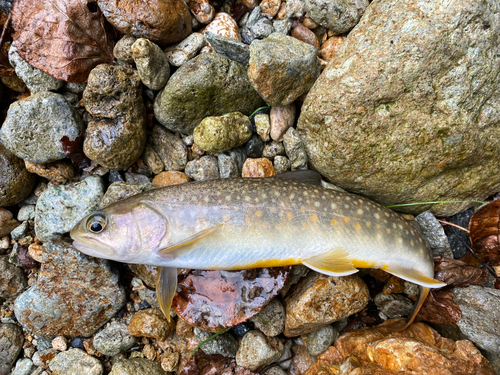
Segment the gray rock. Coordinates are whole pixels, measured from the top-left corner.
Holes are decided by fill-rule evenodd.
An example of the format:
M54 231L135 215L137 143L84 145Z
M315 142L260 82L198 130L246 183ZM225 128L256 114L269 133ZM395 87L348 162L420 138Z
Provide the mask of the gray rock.
M182 41L175 45L168 48L166 52L166 56L170 64L177 67L181 66L188 61L195 57L198 52L206 45L207 40L204 34L194 32Z
M206 155L197 160L193 160L187 163L185 170L186 175L192 179L196 181L218 179L219 175L218 162L217 157L210 155Z
M212 339L200 347L203 352L208 355L219 354L231 358L235 358L238 350L238 342L230 333L226 332ZM206 340L213 335L213 333L202 330L198 328L194 328L194 335L197 342L200 343Z
M404 316L410 314L413 308L413 302L408 298L402 295L398 294L391 294L385 295L380 293L375 296L374 301L376 305L384 314L390 318L394 318Z
M136 65L139 76L144 85L153 90L158 90L164 87L170 76L170 68L168 60L162 49L157 45L144 38L138 38L131 47L132 55Z
M253 35L255 39L262 39L266 38L274 32L273 24L271 20L266 17L262 17L251 27L249 27L249 28Z
M286 18L282 20L274 19L273 22L273 27L275 32L278 32L287 35L289 34L292 27L292 22L287 18Z
M80 96L82 95L86 87L87 83L80 83L66 82L65 87L64 87L67 92L70 92L76 94Z
M72 348L67 351L60 353L50 362L49 367L53 374L54 375L83 375L81 374L90 375L100 375L103 373L103 369L102 365L98 359L91 356L81 349L76 348Z
M11 375L29 375L33 372L34 368L33 361L29 358L22 358L17 361L14 369L12 370Z
M249 16L246 23L245 22L245 27L249 29L255 25L261 18L262 14L260 6L256 6L252 11Z
M141 287L137 292L138 295L141 300L147 302L153 307L160 309L158 301L157 302L156 292L146 287L145 286L144 288L145 284L142 279L135 277L134 277L131 282L132 287ZM155 282L150 283L154 286ZM154 278L153 281L155 280Z
M20 239L25 236L28 231L29 227L28 223L29 222L25 221L23 223L11 231L10 234L11 238L16 240Z
M295 38L287 36L281 33L274 33L265 39L253 41L250 47L250 57L248 75L252 85L262 98L269 104L273 106L284 106L291 103L300 96L308 92L320 73L320 63L316 56L317 50L316 48Z
M150 178L142 174L135 173L125 172L125 180L127 183L136 184L147 184L151 182Z
M273 165L275 169L277 174L280 174L290 170L291 168L291 162L287 157L278 155L274 158Z
M157 153L164 165L164 169L168 171L182 171L186 166L188 156L187 149L180 138L163 127L159 125L154 125L151 133L148 138L148 142Z
M243 27L240 31L241 37L243 43L249 45L255 40L255 38L252 32L247 27Z
M24 337L22 329L18 326L14 324L6 323L8 324L0 323L0 375L8 375L14 363L22 348L24 341Z
M237 162L232 156L224 154L225 153L221 153L217 155L218 162L219 174L220 178L234 178L240 176Z
M129 35L124 35L115 45L113 50L113 54L115 58L129 64L133 64L134 61L131 48L137 39L136 37Z
M500 57L495 54L499 44L495 33L500 27L500 20L493 15L497 9L497 2L489 0L457 0L452 7L443 8L441 1L429 1L423 8L420 0L384 0L372 2L356 27L339 49L309 93L302 107L298 128L306 146L311 167L319 172L328 180L347 190L367 196L384 205L407 203L457 200L465 203L408 206L397 208L401 211L415 213L431 210L437 216L453 215L474 204L469 200L483 200L500 189L500 176L493 166L500 162L500 128L495 125L500 113Z
M250 53L249 46L232 38L227 37L223 36L207 31L205 34L207 40L217 53L223 55L231 60L235 61L247 67L250 57Z
M113 182L108 188L101 201L100 206L102 208L107 206L113 203L137 194L157 188L152 183L144 184L133 184L125 182Z
M274 299L266 306L256 315L249 320L254 323L255 327L262 331L266 336L271 337L277 336L283 332L285 325L285 309L282 303L278 299Z
M311 19L320 25L325 27L331 31L334 35L344 34L350 31L359 21L365 10L369 4L369 0L305 0L305 10Z
M104 194L104 186L100 177L90 176L82 181L65 185L55 185L49 184L47 188L40 196L37 202L35 217L35 233L42 242L68 232L85 216L97 209Z
M282 142L280 142L272 141L272 142L265 144L263 151L262 156L268 158L272 160L277 156L284 156L285 154L285 149Z
M128 325L124 323L115 321L109 324L101 331L96 334L93 339L93 344L96 350L101 353L108 356L114 356L133 347L137 341L136 337L130 335L128 329Z
M298 18L302 17L305 13L306 12L305 7L305 1L303 0L288 0L286 3L285 13L286 13L287 18Z
M164 170L164 166L163 162L156 151L147 143L146 144L146 145L142 155L141 154L141 158L146 166L150 169L152 173L157 174L158 174Z
M424 237L428 242L431 248L433 256L440 256L444 257L453 258L453 254L451 250L448 238L445 233L443 227L432 213L428 211L422 213L415 217L415 221L420 225L421 230Z
M58 351L50 347L46 349L42 349L38 346L36 351L32 357L33 364L38 367L46 368L48 364L58 353Z
M62 95L46 91L42 91L15 102L10 105L5 121L0 131L0 139L6 148L19 157L34 163L43 164L62 159L66 157L61 139L66 136L73 142L81 133L84 129L84 125L80 117L73 107L66 101Z
M165 87L156 98L154 105L154 113L159 122L169 130L190 134L203 118L210 116L217 116L227 113L238 111L249 116L257 108L262 105L263 101L251 86L244 66L216 53L209 53L197 56L182 66L173 74Z
M0 299L10 300L14 300L25 289L27 285L27 277L23 269L9 262L8 256L0 256Z
M15 70L16 74L26 85L32 94L43 91L53 90L57 90L63 86L65 82L62 80L57 79L40 70L33 67L20 57L17 51L16 42L13 42L9 50L9 62Z
M131 359L127 359L121 360L113 364L112 370L108 375L134 375L138 374L157 375L168 375L161 367L160 363L144 358L133 358Z
M238 147L228 151L224 154L228 155L235 160L238 167L238 175L241 176L242 168L244 163L246 159L246 155L243 148L242 147Z
M306 347L308 351L312 356L316 356L322 353L329 348L329 346L339 337L339 333L332 325L328 325L323 327L318 330L307 335Z
M489 354L499 357L500 353L500 326L497 324L500 320L500 290L475 286L470 286L466 288L454 288L455 300L459 305L463 315L457 324L463 335Z
M308 159L305 147L296 129L290 127L285 134L283 138L283 144L285 148L286 154L290 160L291 164L291 170L300 170L307 169Z
M89 337L95 332L122 308L126 301L126 293L118 283L118 276L110 267L108 261L96 258L89 258L73 248L69 241L55 240L49 240L43 244L42 263L36 283L32 287L17 298L14 305L15 314L20 323L29 330L45 337L52 337L62 335L69 337Z
M280 358L284 350L284 346L278 338L268 337L259 331L250 331L244 336L242 340L236 356L236 363L240 366L247 368L252 371L255 371L274 362Z
M287 375L287 373L282 369L278 366L274 366L264 372L264 375Z
M18 212L17 220L22 221L33 220L35 216L35 205L28 204L26 205L21 207L19 211Z

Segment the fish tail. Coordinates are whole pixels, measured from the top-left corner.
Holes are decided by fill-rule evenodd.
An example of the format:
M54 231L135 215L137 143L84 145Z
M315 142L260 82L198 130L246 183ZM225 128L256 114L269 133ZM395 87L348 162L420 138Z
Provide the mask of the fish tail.
M402 321L399 318L395 324L389 325L387 327L390 331L395 332L399 332L409 327L414 321L419 311L427 297L429 293L430 289L424 286L419 286L420 292L418 300L415 304L411 313L409 317L406 322Z

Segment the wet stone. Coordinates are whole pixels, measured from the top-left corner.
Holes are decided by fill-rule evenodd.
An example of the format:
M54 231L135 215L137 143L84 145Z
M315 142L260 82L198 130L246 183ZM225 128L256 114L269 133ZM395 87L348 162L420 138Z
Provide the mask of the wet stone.
M221 54L230 59L246 66L247 66L250 58L250 53L249 46L246 44L231 38L215 34L209 31L205 32L205 36L207 40L217 53Z
M136 374L159 375L168 375L161 367L160 363L144 358L133 358L131 359L127 359L121 360L113 364L113 366L109 375L127 375Z
M24 336L21 327L10 323L0 323L0 375L8 375L16 360L22 348L24 341Z
M215 16L213 20L207 26L204 30L204 33L208 31L213 33L219 35L234 39L238 41L240 40L239 28L235 20L228 14L223 12L218 12Z
M140 337L150 337L158 340L163 341L175 330L175 322L172 320L168 322L162 311L152 307L151 309L141 310L135 313L130 322L128 328L130 335Z
M209 155L205 155L199 159L188 162L185 169L185 173L192 179L196 181L218 179L219 177L218 161L217 157Z
M25 165L28 172L36 174L49 180L49 182L56 184L60 184L65 183L69 180L73 178L75 174L74 166L70 162L65 160L61 160L50 163L44 164L40 164L32 163L26 160Z
M196 56L201 49L206 45L206 40L204 34L194 32L185 39L179 43L175 45L171 46L166 49L166 56L170 64L176 67L179 67Z
M243 27L241 30L241 38L243 43L249 45L255 40L255 37L250 29Z
M276 175L276 172L270 160L265 158L261 158L255 159L248 158L245 162L242 169L242 177L268 177Z
M73 337L77 336L89 337L121 309L125 303L125 293L123 289L118 283L118 275L111 270L109 264L106 260L95 258L90 259L72 247L68 241L58 240L49 240L43 244L42 263L38 277L34 285L15 300L14 309L16 316L21 324L27 329L39 335L46 337L62 336Z
M291 162L290 161L287 157L278 155L274 158L273 165L276 171L276 174L280 174L290 170L291 166Z
M137 293L142 302L141 305L145 302L150 305L144 308L154 307L160 309L158 301L157 302L156 292L144 286L148 285L151 288L155 288L156 284L156 280L158 277L157 266L141 265L136 265L128 264L132 271L138 273L141 278L134 277L131 282L132 287L139 287ZM147 272L147 276L145 275ZM137 271L142 270L139 272Z
M427 211L422 213L415 217L415 221L420 225L422 231L422 235L426 238L431 248L433 256L441 256L451 258L453 258L453 254L451 250L449 242L442 225L430 211Z
M175 185L188 182L191 180L185 173L178 171L167 171L159 173L151 182L157 187L161 187Z
M231 358L235 358L238 350L238 343L234 337L230 333L226 332L209 341L201 346L201 350L208 355L219 354ZM213 335L213 333L199 329L200 328L194 328L194 333L196 341L200 343L206 340Z
M289 34L292 27L292 22L288 19L278 20L274 19L276 20L273 20L273 27L276 33L277 32L282 33L282 34L287 35Z
M306 346L308 351L312 356L316 356L322 353L329 348L329 346L339 337L339 332L331 325L327 325L314 332L309 333L307 336Z
M282 303L277 299L273 299L261 312L256 315L249 320L254 323L255 327L262 331L266 336L271 337L277 336L283 332L285 325L285 309Z
M83 375L81 374L90 375L100 375L103 373L103 369L102 365L98 359L89 355L80 349L72 348L67 351L60 353L50 362L49 367L53 375Z
M239 177L239 171L237 162L232 156L224 154L225 153L221 153L217 155L218 161L219 174L220 178L232 178Z
M274 32L273 24L271 20L266 16L262 16L253 26L249 28L253 35L255 39L262 39L266 38Z
M151 190L155 188L155 186L149 183L145 184L133 184L125 182L113 182L108 188L102 199L99 207L105 207L113 203L131 196L147 191Z
M134 61L131 48L137 39L133 36L129 35L124 35L115 45L113 50L113 54L116 59L124 62L133 65Z
M55 357L58 353L55 349L51 348L43 349L41 347L37 347L38 351L36 351L32 357L33 363L36 366L46 368L48 365Z
M80 182L64 185L55 185L49 184L47 188L41 195L37 202L35 218L35 232L38 238L42 241L49 239L68 232L85 216L96 210L104 194L104 186L100 177L91 176Z
M125 323L115 321L110 323L102 330L94 336L93 341L94 348L101 353L108 356L113 356L125 351L134 346L137 341L137 339L129 334L128 327Z
M264 372L264 375L287 375L287 373L282 369L278 366L274 366Z
M291 170L300 170L307 169L308 163L308 159L305 147L296 129L294 128L289 128L285 134L283 138L283 144L285 148L286 155L287 155L291 163Z
M262 155L264 147L264 143L260 137L258 135L254 134L250 139L244 146L244 150L247 157L252 158L260 158Z
M34 163L42 164L62 159L66 157L61 139L66 136L70 141L74 141L84 129L84 125L78 114L73 107L69 105L62 95L46 91L42 91L20 100L16 101L10 105L5 121L0 131L0 139L6 148L19 157Z
M3 237L9 234L14 228L18 227L21 223L16 220L13 218L13 214L8 210L3 208L0 208L0 237Z
M390 318L395 318L408 315L410 314L413 308L413 302L408 298L402 295L398 294L389 294L385 295L380 293L375 296L374 301L376 305L384 314Z
M282 355L284 348L282 343L278 338L268 337L259 331L251 331L244 336L242 340L236 356L236 363L240 366L244 367L252 371L255 371L278 360Z
M170 67L166 56L161 48L157 45L144 38L138 38L131 47L132 54L140 79L144 85L153 90L158 90L164 87L170 76Z
M305 0L305 10L311 19L330 30L335 35L348 33L358 22L369 4L369 0Z
M148 142L158 155L164 164L164 169L168 171L180 171L186 168L187 158L187 149L180 138L160 125L155 125L153 128L151 133L148 138Z
M22 223L17 227L10 232L10 235L12 239L18 240L20 239L26 235L29 229L29 226L27 221L26 221Z
M292 29L291 34L291 36L294 38L317 48L319 48L320 44L318 39L315 33L311 30L306 27L303 24L299 23Z

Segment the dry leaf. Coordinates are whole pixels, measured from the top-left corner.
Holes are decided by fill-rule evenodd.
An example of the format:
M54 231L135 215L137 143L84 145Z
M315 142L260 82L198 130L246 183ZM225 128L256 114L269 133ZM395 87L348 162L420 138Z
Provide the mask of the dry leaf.
M472 217L469 226L472 247L475 253L482 262L492 265L500 265L500 200L496 200L480 208Z
M78 168L79 171L81 171L85 168L90 166L91 162L89 158L84 154L83 149L83 138L81 134L73 141L70 141L69 137L63 136L60 141L61 141L64 151L67 157L73 162L74 166Z
M456 324L461 319L462 313L458 304L454 299L454 292L450 289L442 289L438 290L431 290L428 296L418 314L416 320L424 320L424 321L437 324L450 325Z
M470 285L483 285L486 281L488 273L487 269L472 265L470 265L462 261L443 257L434 257L435 269L435 279L442 281L450 286L461 287L466 287Z
M17 46L19 55L31 65L43 71L56 78L71 82L81 83L87 81L89 73L96 65L103 63L111 63L113 59L112 51L113 47L113 41L110 27L107 23L95 0L16 0L11 12L13 28L15 32L13 36Z

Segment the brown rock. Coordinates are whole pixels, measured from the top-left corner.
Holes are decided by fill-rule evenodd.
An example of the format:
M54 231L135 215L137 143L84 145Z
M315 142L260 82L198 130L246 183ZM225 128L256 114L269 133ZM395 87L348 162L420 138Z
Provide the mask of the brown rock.
M276 172L270 160L266 158L260 158L256 159L248 158L243 165L242 170L242 177L267 177L276 175Z
M287 17L286 12L286 2L282 2L279 9L277 16L277 19L282 20L286 18Z
M161 311L154 308L143 310L141 310L134 314L130 321L128 328L131 335L141 337L150 337L158 340L163 341L175 330L175 322L172 320L169 322Z
M188 36L191 32L191 15L188 8L182 0L151 0L147 1L135 0L113 1L115 0L98 0L99 7L108 21L117 29L125 34L133 35L138 38L145 38L160 44L165 44L177 42Z
M130 269L148 286L151 288L156 288L156 285L158 277L158 267L156 266L141 264L129 264Z
M299 283L285 299L286 307L286 318L284 335L291 337L306 334L314 331L328 324L345 318L353 314L362 310L367 304L370 298L369 292L366 285L359 276L355 275L343 277L336 277L320 274L316 272L311 272L303 279Z
M152 182L155 186L160 187L168 186L173 185L189 182L190 178L184 173L179 171L165 171L167 172L162 172L153 178Z
M293 344L292 349L293 355L291 359L291 367L299 374L304 374L310 367L316 363L316 358L312 356L308 351L306 346L304 345ZM326 375L325 373L321 375Z
M220 12L215 15L215 17L209 25L202 30L202 33L209 31L215 34L226 37L234 39L240 42L241 38L239 31L239 28L235 20L228 14L223 12Z
M326 42L322 44L319 54L319 57L326 61L330 61L334 56L337 51L344 41L345 41L346 37L338 36L334 36L329 38Z
M311 31L311 30L300 23L299 23L292 29L291 34L291 36L303 42L311 45L317 48L319 48L319 41L315 33Z
M28 172L36 174L42 177L46 178L53 184L60 184L64 183L73 178L75 173L73 165L67 161L61 160L50 163L44 164L40 164L32 163L26 160L25 161L25 165Z
M25 272L21 268L14 265L8 262L8 256L0 256L0 299L14 300L18 295L22 293L23 289L27 286L27 278Z
M316 29L319 25L307 15L306 16L302 22L305 27L311 30Z
M156 124L153 128L151 133L148 138L148 142L155 151L163 163L166 170L171 171L178 170L176 171L184 170L187 163L187 149L180 138L160 125Z
M259 1L257 0L242 0L241 3L247 7L252 9L258 5Z
M16 204L24 200L29 195L35 184L35 176L26 170L23 160L13 154L4 147L2 143L0 143L0 207L4 207Z
M262 13L265 13L272 17L276 16L280 8L281 2L281 0L263 0L260 4L260 6Z
M14 219L12 213L4 208L0 208L0 237L6 236L8 234L14 229L21 224L21 223Z
M283 136L290 127L292 127L295 121L296 110L294 102L290 104L282 107L272 106L270 113L270 124L271 128L270 133L271 138L275 141L283 142Z
M187 4L192 13L195 17L197 21L203 24L207 24L212 21L215 15L215 11L213 7L208 0L187 0Z

